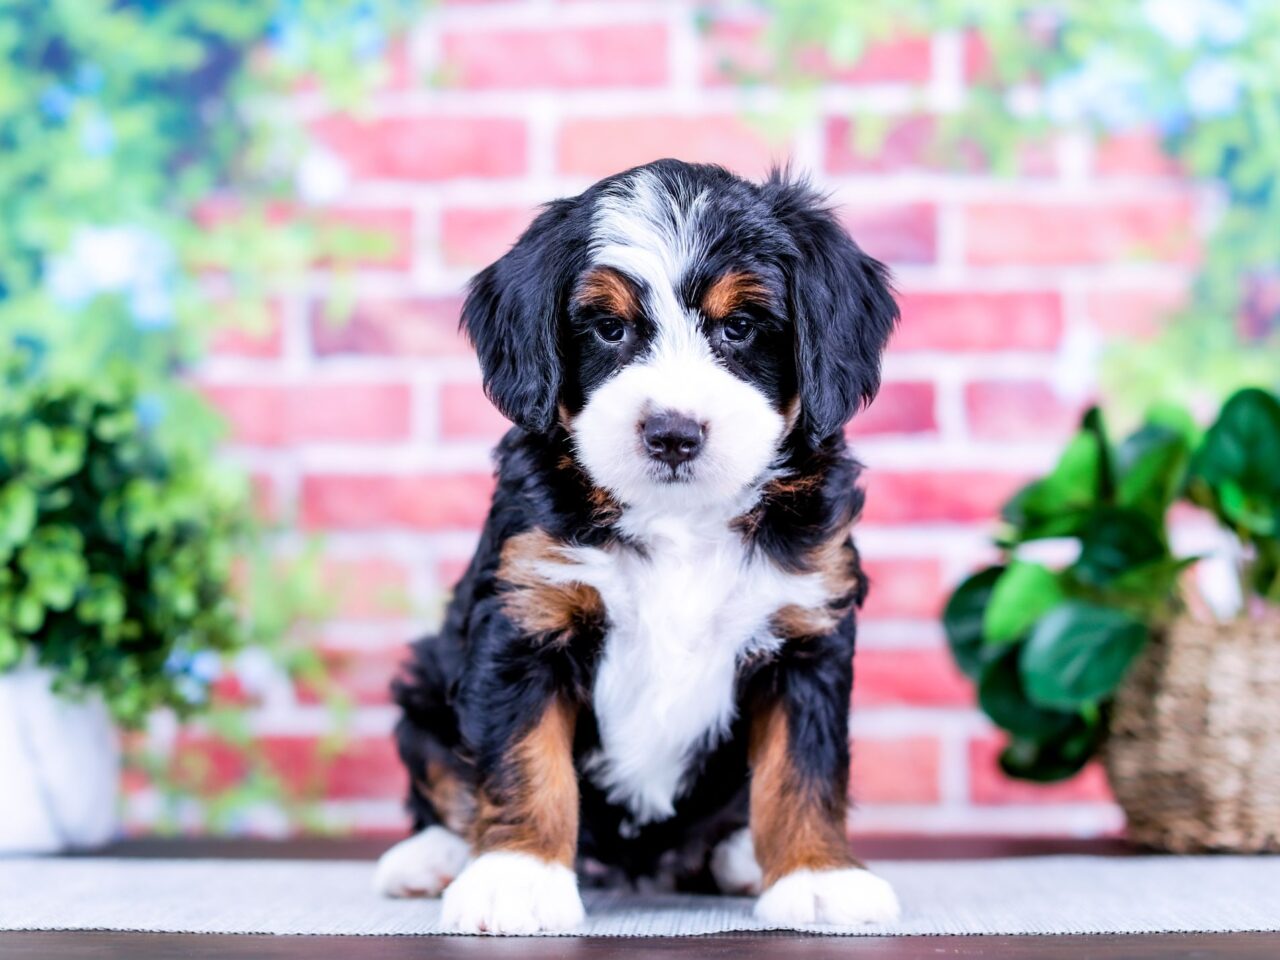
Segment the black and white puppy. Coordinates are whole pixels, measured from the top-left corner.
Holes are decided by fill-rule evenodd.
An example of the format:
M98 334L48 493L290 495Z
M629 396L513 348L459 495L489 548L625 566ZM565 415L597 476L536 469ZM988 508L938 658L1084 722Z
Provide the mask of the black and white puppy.
M494 404L516 424L497 450L497 490L478 548L452 599L441 634L419 641L394 694L403 711L396 737L411 780L409 803L416 833L382 857L377 884L387 895L443 895L443 918L457 930L520 933L571 928L584 918L575 868L586 883L659 875L681 888L761 894L755 912L772 922L845 924L892 919L898 910L892 889L853 859L845 835L855 610L868 589L849 532L863 500L842 433L846 421L878 392L881 354L898 316L884 266L860 251L812 189L779 173L756 185L716 167L663 160L605 179L577 197L550 203L507 254L473 279L462 315Z

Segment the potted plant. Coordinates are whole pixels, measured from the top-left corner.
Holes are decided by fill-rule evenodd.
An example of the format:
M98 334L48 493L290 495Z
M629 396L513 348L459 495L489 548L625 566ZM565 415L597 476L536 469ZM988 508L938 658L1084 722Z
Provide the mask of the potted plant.
M1280 576L1280 401L1265 391L1249 389L1232 396L1214 425L1201 436L1185 412L1163 408L1118 446L1110 442L1099 410L1091 410L1052 472L1018 492L1002 510L1001 561L976 573L956 588L943 615L950 646L959 666L977 683L980 707L1011 738L999 761L1010 776L1042 781L1069 778L1100 752L1134 840L1174 850L1211 849L1257 850L1280 847ZM1182 499L1207 508L1235 538L1241 600L1225 622L1192 613L1182 572L1200 558L1176 556L1170 549L1167 521L1170 507Z
M239 628L229 593L233 545L245 518L243 490L207 463L198 446L160 435L130 374L123 367L107 367L90 376L58 376L43 370L32 352L18 349L0 372L0 779L0 852L45 851L104 843L115 831L119 761L113 725L136 726L156 707L170 707L182 715L200 707L206 696L208 660L238 645Z

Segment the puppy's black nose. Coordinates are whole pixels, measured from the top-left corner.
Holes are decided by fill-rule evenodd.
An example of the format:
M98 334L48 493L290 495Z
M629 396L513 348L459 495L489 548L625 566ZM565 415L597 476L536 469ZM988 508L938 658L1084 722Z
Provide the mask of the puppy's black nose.
M666 463L673 467L692 460L697 456L703 446L704 432L702 426L693 419L678 413L665 412L649 416L642 424L642 431L645 447L652 458Z

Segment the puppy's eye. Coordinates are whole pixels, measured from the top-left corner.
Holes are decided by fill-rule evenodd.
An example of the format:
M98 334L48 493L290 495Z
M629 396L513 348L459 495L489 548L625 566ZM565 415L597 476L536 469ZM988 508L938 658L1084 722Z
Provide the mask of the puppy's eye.
M724 321L722 327L723 335L726 341L737 343L744 342L750 338L755 331L755 327L751 320L743 317L730 317Z
M612 344L620 343L626 338L627 328L624 322L615 318L602 318L596 322L594 329L597 335L602 341Z

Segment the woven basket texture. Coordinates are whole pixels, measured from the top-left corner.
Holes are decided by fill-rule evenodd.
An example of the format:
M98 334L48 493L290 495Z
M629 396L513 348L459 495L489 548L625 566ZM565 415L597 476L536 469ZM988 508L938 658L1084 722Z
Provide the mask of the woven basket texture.
M1115 796L1127 815L1129 838L1144 845L1177 852L1208 851L1280 851L1280 621L1269 619L1207 624L1185 616L1156 638L1140 657L1115 699L1103 758Z

